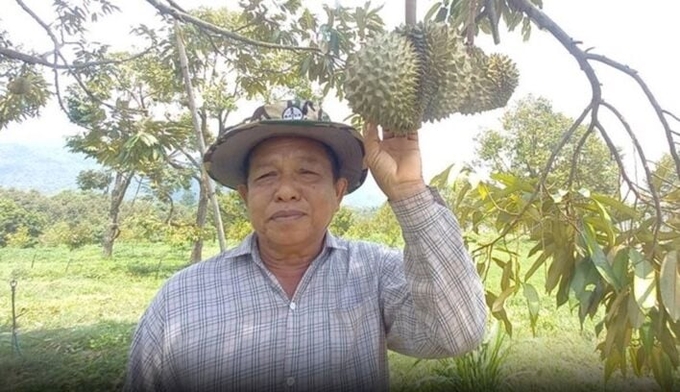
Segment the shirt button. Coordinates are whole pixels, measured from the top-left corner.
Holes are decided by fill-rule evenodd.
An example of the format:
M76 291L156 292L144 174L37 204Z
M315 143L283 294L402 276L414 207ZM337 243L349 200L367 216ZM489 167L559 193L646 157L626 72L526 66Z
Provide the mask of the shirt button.
M289 304L289 308L292 310L295 310L296 308L296 303L292 302Z
M295 378L293 377L288 377L286 380L286 384L290 387L292 387L295 383Z

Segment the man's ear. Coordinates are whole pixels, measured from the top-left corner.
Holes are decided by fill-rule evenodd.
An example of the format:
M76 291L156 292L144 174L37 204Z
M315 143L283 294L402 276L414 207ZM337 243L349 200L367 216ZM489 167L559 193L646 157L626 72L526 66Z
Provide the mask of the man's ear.
M335 187L337 203L338 207L339 207L343 199L346 192L348 186L348 182L346 178L345 178L340 177L336 182L334 186Z
M241 184L237 186L237 191L239 194L241 198L246 205L247 207L247 201L248 189L246 185L245 184Z

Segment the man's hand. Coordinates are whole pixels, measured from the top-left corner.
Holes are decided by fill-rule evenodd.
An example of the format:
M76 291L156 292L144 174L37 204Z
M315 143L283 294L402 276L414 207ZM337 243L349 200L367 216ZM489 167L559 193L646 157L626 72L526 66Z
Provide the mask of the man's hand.
M376 124L367 123L364 127L364 143L366 151L365 164L370 170L379 187L386 195L391 202L404 199L414 195L426 188L422 173L422 165L417 132L402 136L396 136L388 130L383 130L383 137L381 141Z

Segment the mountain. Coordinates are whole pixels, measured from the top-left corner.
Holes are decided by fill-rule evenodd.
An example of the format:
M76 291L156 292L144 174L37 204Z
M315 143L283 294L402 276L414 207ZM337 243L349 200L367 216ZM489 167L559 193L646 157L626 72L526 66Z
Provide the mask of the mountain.
M43 144L0 143L0 187L28 190L34 189L49 195L68 189L77 189L76 178L80 171L90 169L95 169L99 166L91 159L86 159L85 155L71 153L61 145L55 142Z
M98 163L82 154L75 154L68 151L58 142L48 142L41 144L33 144L13 142L2 142L0 146L0 187L24 190L35 190L48 195L56 194L64 190L77 189L76 177L83 170L99 168ZM380 205L386 198L369 175L364 185L352 194L345 197L343 204L355 207L374 207ZM194 191L197 192L197 187L193 186Z

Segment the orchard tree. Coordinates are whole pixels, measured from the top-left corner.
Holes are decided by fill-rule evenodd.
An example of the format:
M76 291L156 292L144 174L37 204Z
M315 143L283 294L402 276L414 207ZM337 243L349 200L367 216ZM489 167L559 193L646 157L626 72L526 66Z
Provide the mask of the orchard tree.
M88 91L72 87L66 97L69 119L83 128L83 132L67 138L67 146L71 151L83 153L114 173L110 197L109 222L103 242L103 252L106 257L112 256L113 244L120 233L119 224L120 207L134 175L156 175L161 162L166 162L170 153L189 143L190 128L180 118L159 120L153 117L160 103L168 102L170 95L164 93L163 88L146 81L142 70L159 73L167 72L154 57L148 55L113 67L104 72L87 75L82 81Z
M502 130L490 129L485 131L478 136L476 153L479 160L478 164L496 173L507 172L520 177L539 178L552 152L559 143L564 131L575 121L561 113L556 113L547 99L528 96L518 102L516 106L506 111L502 116ZM601 193L612 195L618 194L620 185L617 166L605 143L595 136L588 137L586 126L580 126L574 134L574 138L568 140L554 159L552 170L546 178L546 186L550 188L568 187L570 185L577 188L582 187Z

